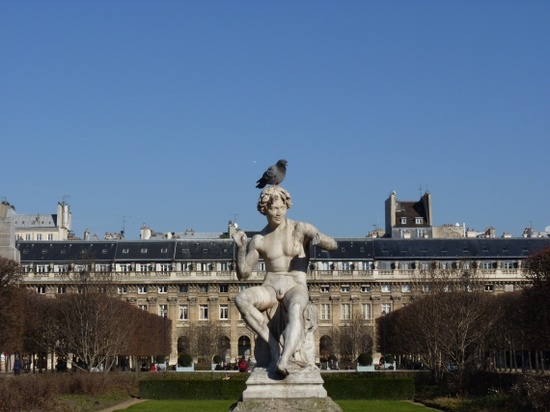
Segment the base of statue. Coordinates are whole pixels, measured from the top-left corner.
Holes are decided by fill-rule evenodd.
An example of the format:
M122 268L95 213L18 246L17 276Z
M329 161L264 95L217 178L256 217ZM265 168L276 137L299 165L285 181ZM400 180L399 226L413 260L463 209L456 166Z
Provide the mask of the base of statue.
M256 412L301 411L336 412L342 412L341 408L327 395L319 370L315 369L293 373L285 377L263 368L255 368L246 382L247 388L243 391L241 400L231 407L230 412Z

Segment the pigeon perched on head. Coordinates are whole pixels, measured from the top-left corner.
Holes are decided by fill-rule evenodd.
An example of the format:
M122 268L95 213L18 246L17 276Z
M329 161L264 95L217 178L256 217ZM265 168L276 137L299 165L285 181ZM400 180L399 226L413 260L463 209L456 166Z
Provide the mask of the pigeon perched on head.
M281 183L284 179L286 175L286 167L288 162L281 158L276 164L271 166L266 170L262 176L257 182L256 188L264 188L268 184L273 185L277 185Z

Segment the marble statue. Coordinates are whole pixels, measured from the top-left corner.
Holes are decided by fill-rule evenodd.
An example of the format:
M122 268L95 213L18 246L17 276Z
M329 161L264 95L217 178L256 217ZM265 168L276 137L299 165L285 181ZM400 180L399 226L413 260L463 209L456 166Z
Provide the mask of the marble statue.
M236 232L233 237L238 249L237 262L237 275L240 280L247 280L261 257L265 263L266 274L262 285L248 288L240 292L236 298L236 304L244 319L261 340L256 350L257 366L271 370L283 376L306 370L317 369L315 362L315 344L313 333L317 327L317 307L310 303L306 280L306 275L309 263L309 246L314 245L326 250L334 250L338 246L334 239L322 234L312 224L290 220L286 215L292 204L291 195L279 185L265 187L260 194L257 206L259 212L267 217L267 225L248 242L246 234L242 231Z

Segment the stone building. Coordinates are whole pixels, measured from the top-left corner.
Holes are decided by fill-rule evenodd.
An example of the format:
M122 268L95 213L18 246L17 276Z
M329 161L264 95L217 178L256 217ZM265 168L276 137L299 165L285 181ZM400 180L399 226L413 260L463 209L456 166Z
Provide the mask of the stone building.
M48 296L70 292L76 287L68 281L68 274L79 269L83 254L93 257L94 270L112 273L120 297L146 311L160 315L166 312L172 323L172 341L169 346L171 364L176 363L178 348L189 324L212 320L219 324L231 347L224 355L229 362L241 356L253 356L254 337L243 321L235 305L235 297L240 290L263 282L264 264L260 261L256 270L246 282L238 282L235 271L235 244L227 235L222 238L194 238L132 241L128 240L65 241L31 241L19 240L16 244L25 274L23 284L37 293ZM357 313L362 319L363 325L375 340L375 321L383 314L400 308L410 300L414 281L422 271L432 267L443 269L458 268L469 270L476 268L475 281L488 293L499 293L516 290L525 284L522 268L524 259L537 250L550 246L550 238L447 238L443 239L423 238L408 239L376 238L337 238L338 250L328 252L311 246L308 279L310 299L318 308L319 322L316 338L318 355L331 338L333 329L347 323Z
M64 201L57 203L57 214L18 214L14 212L13 218L16 238L19 240L30 241L57 241L69 239L71 234L72 214L70 210L70 206Z

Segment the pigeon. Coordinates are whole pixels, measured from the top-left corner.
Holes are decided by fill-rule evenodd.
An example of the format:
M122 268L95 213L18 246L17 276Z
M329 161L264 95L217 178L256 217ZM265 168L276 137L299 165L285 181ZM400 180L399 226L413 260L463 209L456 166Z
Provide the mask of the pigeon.
M279 185L284 179L286 175L286 167L288 162L284 159L280 159L276 164L271 166L266 170L262 176L257 182L256 188L264 188L267 184L274 185Z

